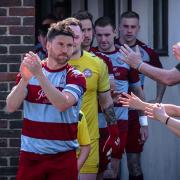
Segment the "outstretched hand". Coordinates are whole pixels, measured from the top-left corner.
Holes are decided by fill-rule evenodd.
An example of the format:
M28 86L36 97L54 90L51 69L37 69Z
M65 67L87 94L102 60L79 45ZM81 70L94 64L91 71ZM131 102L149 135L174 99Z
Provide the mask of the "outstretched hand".
M126 63L128 64L133 68L137 69L138 66L142 61L141 55L138 45L136 45L136 50L134 51L126 44L123 45L125 46L121 46L120 51L121 52L123 56L122 60Z
M173 54L177 60L180 60L180 42L179 42L174 45L173 46L172 51L173 49Z
M131 92L131 95L124 92L121 94L124 96L119 97L119 102L123 104L122 105L125 107L128 107L133 108L139 110L144 110L145 106L144 102L134 94Z
M155 104L152 106L146 107L145 110L145 115L146 113L148 117L156 120L160 120L161 122L165 122L165 120L166 120L168 116L165 110L165 109L164 105L156 103L157 104Z

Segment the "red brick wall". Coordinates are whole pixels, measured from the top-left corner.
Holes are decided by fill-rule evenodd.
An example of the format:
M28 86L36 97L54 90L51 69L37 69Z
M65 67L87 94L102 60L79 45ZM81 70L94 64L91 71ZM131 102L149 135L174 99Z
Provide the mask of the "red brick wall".
M35 23L35 0L0 0L0 180L11 180L15 179L18 163L18 159L20 142L20 138L22 123L22 111L20 110L14 113L10 114L5 113L4 109L5 105L5 100L9 92L14 84L15 75L19 69L19 64L24 54L25 53L30 50L33 50L34 45Z

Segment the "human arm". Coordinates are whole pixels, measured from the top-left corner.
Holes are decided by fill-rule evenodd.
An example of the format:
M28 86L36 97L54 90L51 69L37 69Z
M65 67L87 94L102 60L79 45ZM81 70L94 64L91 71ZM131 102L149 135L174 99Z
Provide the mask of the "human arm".
M80 170L88 157L88 156L90 152L90 148L91 150L90 145L91 144L87 145L80 145L80 152L78 158L78 171L80 171Z
M107 153L106 154L108 157L108 153L112 147L112 151L115 152L119 150L120 146L120 141L118 128L117 123L116 114L115 116L113 101L110 94L110 91L106 91L108 92L100 93L99 94L99 103L101 107L102 111L104 114L108 127L109 133L109 137L106 142L103 148L103 151Z
M26 90L28 82L29 81L25 81L24 79L21 79L19 83L15 86L7 97L6 100L6 111L10 113L14 112L15 111L19 108L26 96L27 88Z
M156 82L156 98L153 100L148 101L151 103L161 103L163 98L164 92L165 94L166 86L166 85L162 83L158 82Z
M24 60L23 60L20 66L20 74L18 74L18 79L20 78L19 82L16 82L17 84L11 91L9 95L7 96L6 101L6 111L11 113L12 112L16 111L20 106L25 98L27 93L27 87L29 79L33 76L32 75L29 71L25 66L24 64Z
M61 111L64 111L76 103L76 99L74 95L71 93L63 90L62 92L59 90L53 85L52 84L44 74L42 71L41 62L38 56L32 52L28 54L27 55L25 59L25 64L28 69L35 77L38 80L39 84L44 92L49 101L57 108Z
M103 113L108 126L109 136L103 148L103 152L108 156L109 152L112 151L114 152L119 151L120 146L119 129L118 131L117 121L114 109L113 101L111 95L110 88L109 77L107 69L107 67L103 61L99 61L99 73L98 92L98 98L101 109Z
M173 54L177 60L180 60L180 42L176 43L174 46L173 44L172 51L173 49Z
M175 68L173 68L169 70L162 69L154 67L146 63L142 62L142 60L140 52L138 46L136 46L136 51L134 51L127 45L123 45L125 46L121 46L120 52L122 53L124 57L122 60L128 64L132 67L136 69L142 73L155 80L170 86L176 84L180 82L180 71L179 71Z
M143 110L144 112L146 107L150 107L154 105L155 104L145 102L143 101L135 95L132 93L130 94L132 95L130 95L126 93L122 93L123 95L123 97L121 96L118 101L123 104L124 107L128 107L133 108L139 110ZM165 106L166 113L170 116L176 117L180 117L180 106L178 106L170 104L163 104L164 108Z
M141 127L140 128L140 134L141 136L140 143L144 143L147 140L148 136L148 125L147 116L145 116L144 111L140 110L139 111L139 122ZM131 91L135 94L136 94L137 97L143 101L145 101L145 96L144 92L141 87L142 86L136 86L132 88L131 86Z
M131 92L131 95L124 92L121 94L124 96L120 96L118 100L121 104L122 103L123 106L126 107L133 108L138 110L142 110L144 111L147 105L148 106L152 104L148 103L147 103L143 101L134 94Z
M153 106L147 107L145 111L145 112L148 116L150 118L158 120L162 123L167 125L168 128L178 136L180 136L180 120L170 117L166 112L164 105L160 104L156 104Z
M163 105L165 108L166 113L170 116L175 117L180 117L180 106L175 105L171 104L163 104Z

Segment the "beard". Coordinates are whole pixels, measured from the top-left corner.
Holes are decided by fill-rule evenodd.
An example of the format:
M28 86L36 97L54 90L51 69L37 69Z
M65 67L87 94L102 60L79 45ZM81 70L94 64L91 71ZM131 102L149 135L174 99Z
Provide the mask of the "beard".
M52 52L48 55L58 64L61 65L66 65L70 58L66 53L56 54Z

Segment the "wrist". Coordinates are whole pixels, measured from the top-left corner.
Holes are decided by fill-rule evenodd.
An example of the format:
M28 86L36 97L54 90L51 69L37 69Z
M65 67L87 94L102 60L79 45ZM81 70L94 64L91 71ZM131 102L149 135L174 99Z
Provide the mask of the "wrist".
M163 123L166 125L168 125L169 119L170 121L170 116L166 116L166 118L164 118Z
M42 72L36 75L34 76L39 80L41 80L44 76L44 74Z
M163 116L160 118L159 119L160 122L164 124L166 124L166 120L167 120L169 116L168 115L164 115L166 116Z
M137 69L139 72L141 68L144 63L143 61L142 61L138 63L135 69Z
M20 81L20 82L24 87L28 87L27 86L29 82L30 81L22 77Z
M148 123L147 116L139 116L139 122L141 126L148 126Z
M165 122L165 123L167 126L170 119L170 116L168 116Z

